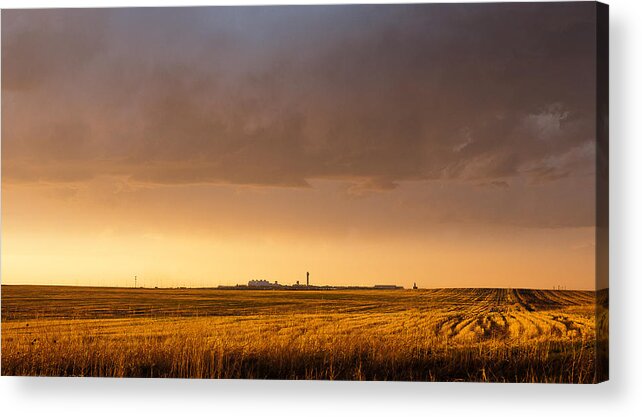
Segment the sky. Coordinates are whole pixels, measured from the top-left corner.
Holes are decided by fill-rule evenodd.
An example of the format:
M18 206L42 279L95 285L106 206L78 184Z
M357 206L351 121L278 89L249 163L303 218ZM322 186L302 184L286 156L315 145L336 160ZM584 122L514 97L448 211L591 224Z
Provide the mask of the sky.
M561 3L92 9L2 10L2 283L131 286L135 275L143 286L227 286L258 278L290 284L310 273L312 285L395 285L429 287L595 288L595 3Z

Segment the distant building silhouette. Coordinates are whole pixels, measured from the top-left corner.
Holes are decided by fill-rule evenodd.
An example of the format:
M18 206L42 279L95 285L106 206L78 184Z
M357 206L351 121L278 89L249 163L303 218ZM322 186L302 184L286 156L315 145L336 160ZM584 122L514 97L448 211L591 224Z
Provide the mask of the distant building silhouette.
M310 285L309 280L309 276L310 276L309 272L306 272L306 286L309 286Z
M272 288L279 285L275 281L274 285L267 280L250 280L248 283L248 287L259 288Z
M401 286L393 285L381 284L377 284L379 285L374 285L373 289L403 289L403 287Z

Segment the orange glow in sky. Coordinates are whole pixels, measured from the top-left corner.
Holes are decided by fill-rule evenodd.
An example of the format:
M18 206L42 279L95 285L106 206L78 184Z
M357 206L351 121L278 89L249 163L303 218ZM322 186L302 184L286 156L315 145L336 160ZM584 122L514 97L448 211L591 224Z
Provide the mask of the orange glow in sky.
M589 2L573 4L448 6L443 5L122 9L5 10L2 14L2 284L133 285L134 275L143 286L212 286L266 279L287 284L304 279L308 270L315 285L391 284L426 287L514 287L594 289L595 285L595 57L595 5Z

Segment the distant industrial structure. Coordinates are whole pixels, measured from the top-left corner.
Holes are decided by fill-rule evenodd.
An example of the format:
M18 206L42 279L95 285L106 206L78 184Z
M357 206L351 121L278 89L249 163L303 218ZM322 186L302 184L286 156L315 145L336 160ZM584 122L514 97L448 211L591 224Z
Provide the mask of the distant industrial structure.
M374 285L374 289L389 289L387 290L394 289L403 289L403 287L401 286L394 285L380 284L376 284L378 285Z
M261 288L272 288L276 286L278 286L278 282L275 281L274 285L267 280L250 280L248 283L248 287L252 288L256 288L260 289Z
M218 289L234 289L241 290L245 289L252 290L336 290L359 289L386 290L401 290L405 287L395 285L383 284L378 284L370 287L364 286L322 286L310 285L310 273L306 271L306 281L305 285L301 285L298 279L295 284L289 285L280 284L276 281L272 282L265 279L250 279L246 285L240 284L232 286L219 286ZM417 288L415 283L413 289Z

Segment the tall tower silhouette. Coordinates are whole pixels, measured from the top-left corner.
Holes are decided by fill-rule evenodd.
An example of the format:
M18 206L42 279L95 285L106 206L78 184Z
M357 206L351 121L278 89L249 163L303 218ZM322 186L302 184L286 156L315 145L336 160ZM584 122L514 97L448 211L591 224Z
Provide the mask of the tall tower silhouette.
M310 276L309 272L306 272L306 286L309 286L309 274Z

